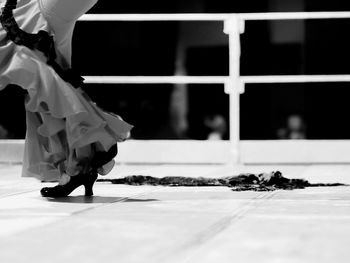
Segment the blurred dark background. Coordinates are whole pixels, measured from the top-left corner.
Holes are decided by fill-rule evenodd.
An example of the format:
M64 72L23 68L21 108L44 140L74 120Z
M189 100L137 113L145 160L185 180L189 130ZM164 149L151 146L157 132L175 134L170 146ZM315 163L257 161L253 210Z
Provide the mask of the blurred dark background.
M77 22L73 43L73 66L83 75L198 75L228 75L228 38L223 32L223 23L219 22ZM86 92L103 108L121 115L125 120L135 125L132 135L134 139L228 139L229 129L228 125L229 111L228 97L222 85L104 85L88 84L85 88ZM350 139L350 126L348 122L350 110L350 83L315 83L311 84L261 84L247 85L245 93L241 97L241 139L288 139L292 138L325 139ZM241 67L241 75L316 74L350 74L350 40L349 36L350 19L334 19L328 20L283 21L255 21L247 22L245 32L241 37L242 48ZM101 0L89 13L232 13L255 12L349 11L350 2L342 0L250 0L228 1L214 0L182 0L172 1L148 0L121 1ZM23 91L16 87L10 87L0 93L0 122L4 131L0 130L0 136L11 138L24 138L25 131Z

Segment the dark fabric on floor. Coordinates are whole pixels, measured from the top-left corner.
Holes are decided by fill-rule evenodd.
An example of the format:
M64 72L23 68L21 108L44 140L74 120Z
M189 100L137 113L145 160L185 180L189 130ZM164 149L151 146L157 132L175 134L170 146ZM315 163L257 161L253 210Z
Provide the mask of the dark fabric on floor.
M199 178L177 176L160 178L142 175L134 175L116 179L99 179L98 182L110 182L113 184L140 185L147 185L178 186L189 186L193 187L206 186L222 186L229 187L234 191L246 191L250 190L257 191L273 191L279 189L287 190L300 189L307 187L330 186L338 186L345 185L340 183L330 184L321 184L323 183L312 184L303 179L290 179L283 176L281 172L277 171L276 172L256 174L250 174L250 173L218 178L209 178L197 177Z

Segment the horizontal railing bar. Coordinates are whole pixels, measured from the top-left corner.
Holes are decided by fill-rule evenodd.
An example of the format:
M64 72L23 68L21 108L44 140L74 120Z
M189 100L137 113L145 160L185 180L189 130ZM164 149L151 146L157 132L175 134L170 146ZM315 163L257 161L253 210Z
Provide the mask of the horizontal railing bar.
M208 14L191 13L173 14L87 14L82 16L79 20L84 21L224 21L228 19L237 17L242 20L289 20L312 19L341 19L350 18L350 12L347 11L343 12L282 12L260 13L234 13Z
M243 83L250 84L257 83L297 83L320 82L350 82L350 75L274 75L276 76L271 75L269 76L241 76L240 79L241 79Z
M339 19L350 18L350 12L346 11L342 12L282 12L260 13L242 13L238 14L239 18L243 19L244 20L287 20L320 19Z
M227 76L85 76L85 83L108 84L224 84L229 83L231 77ZM242 82L247 84L272 83L294 83L323 82L350 82L350 75L271 75L267 76L241 76L240 78Z
M79 20L84 21L222 21L226 20L235 15L236 14L193 14L188 13L184 14L87 14L82 16Z
M85 83L112 84L225 84L229 80L229 76L84 76Z

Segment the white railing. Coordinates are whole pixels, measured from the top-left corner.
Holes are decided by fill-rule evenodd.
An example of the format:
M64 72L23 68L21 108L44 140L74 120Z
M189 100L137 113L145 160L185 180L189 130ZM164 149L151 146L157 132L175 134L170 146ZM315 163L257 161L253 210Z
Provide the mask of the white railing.
M297 75L255 76L240 76L240 34L244 34L245 25L245 21L272 20L290 20L313 19L343 19L350 18L350 12L302 12L294 13L285 12L281 13L253 13L231 14L86 14L79 20L84 21L222 21L224 24L224 32L229 36L229 76L85 76L86 83L106 83L111 84L115 83L136 84L148 84L152 83L157 84L163 83L170 84L204 84L222 83L225 87L225 92L229 94L230 100L230 136L232 160L235 164L240 161L240 100L240 94L244 92L245 84L254 83L295 83L318 82L350 82L350 75Z
M216 83L217 84L224 84L228 82L229 78L228 76L131 76L85 76L85 83L114 84L150 84L148 83L155 84L212 84Z
M87 14L80 18L81 21L225 21L234 17L244 21L253 20L253 21L262 20L293 20L316 19L335 19L350 18L350 12L280 12L274 12L272 13L242 13L234 14L230 13L210 14L191 13L179 14Z

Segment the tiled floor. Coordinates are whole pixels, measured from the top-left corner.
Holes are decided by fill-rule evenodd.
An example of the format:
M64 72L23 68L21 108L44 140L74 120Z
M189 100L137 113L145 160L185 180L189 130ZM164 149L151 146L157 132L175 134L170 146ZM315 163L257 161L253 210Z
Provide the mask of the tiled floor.
M350 262L350 187L317 188L289 191L261 192L233 192L224 187L180 188L163 187L114 185L107 183L96 183L94 188L95 196L91 198L84 198L82 189L77 189L70 197L50 200L40 197L39 191L44 185L32 179L20 178L20 166L1 165L0 170L0 263L35 262L94 262L143 263L172 262L176 263L193 262L209 263L214 262L264 262L268 263L293 262ZM250 166L244 167L180 165L118 165L107 178L136 174L159 176L223 176L236 174L240 172L258 172L280 170L288 177L304 178L314 182L335 182L350 183L350 165L286 166Z

